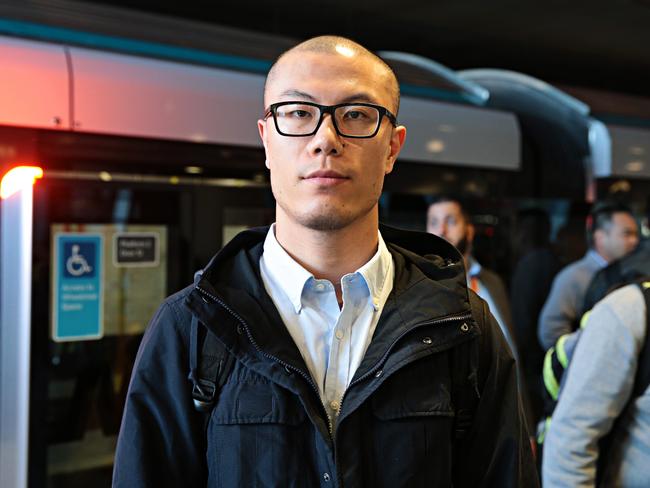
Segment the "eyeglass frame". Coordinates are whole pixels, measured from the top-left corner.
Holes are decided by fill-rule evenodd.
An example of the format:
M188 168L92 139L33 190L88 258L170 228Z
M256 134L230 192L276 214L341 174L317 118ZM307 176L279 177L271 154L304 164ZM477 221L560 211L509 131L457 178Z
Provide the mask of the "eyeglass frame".
M277 131L280 135L287 137L307 137L316 134L322 124L325 112L331 115L332 122L337 134L341 137L360 139L372 138L376 136L381 126L384 115L395 128L399 124L395 115L385 107L374 104L362 102L349 102L332 105L323 105L312 102L304 101L286 101L284 102L278 102L270 104L262 119L266 121L271 114ZM341 133L333 113L336 109L345 106L362 106L374 108L380 113L375 131L371 135L359 136L349 135ZM276 111L278 107L293 104L298 104L312 106L318 108L320 113L319 120L313 131L307 134L288 134L281 131L278 124Z

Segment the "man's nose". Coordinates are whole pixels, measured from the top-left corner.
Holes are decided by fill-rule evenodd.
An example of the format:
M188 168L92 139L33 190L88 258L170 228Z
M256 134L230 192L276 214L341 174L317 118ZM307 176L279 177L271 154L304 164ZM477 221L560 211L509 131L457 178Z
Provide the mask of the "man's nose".
M318 155L322 153L326 155L340 155L343 148L342 138L338 135L332 118L329 114L325 114L318 130L313 136L308 146L309 152L313 155Z

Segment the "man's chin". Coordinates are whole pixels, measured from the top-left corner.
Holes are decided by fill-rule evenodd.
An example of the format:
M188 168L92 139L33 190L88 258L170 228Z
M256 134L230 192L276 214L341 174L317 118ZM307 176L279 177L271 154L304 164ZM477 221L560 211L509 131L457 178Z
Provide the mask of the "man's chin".
M327 213L329 214L300 216L297 220L302 226L311 230L322 231L336 231L344 228L351 224L354 220L351 216L344 216L331 213Z
M327 231L331 232L341 230L368 216L376 205L376 202L368 202L368 206L360 206L346 205L339 202L328 202L328 204L320 204L312 201L310 205L305 205L298 211L299 206L288 206L278 201L278 205L285 216L296 224L304 228L316 231Z

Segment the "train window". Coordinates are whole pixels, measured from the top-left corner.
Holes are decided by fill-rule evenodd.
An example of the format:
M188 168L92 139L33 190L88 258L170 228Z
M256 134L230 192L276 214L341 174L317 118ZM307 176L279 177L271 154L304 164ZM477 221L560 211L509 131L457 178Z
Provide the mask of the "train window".
M156 179L81 178L80 174L55 172L40 183L34 204L34 238L30 471L30 486L110 486L113 458L128 383L137 350L147 324L164 297L190 284L194 275L232 235L242 228L270 223L273 216L272 198L265 184L244 188L188 183L167 177Z

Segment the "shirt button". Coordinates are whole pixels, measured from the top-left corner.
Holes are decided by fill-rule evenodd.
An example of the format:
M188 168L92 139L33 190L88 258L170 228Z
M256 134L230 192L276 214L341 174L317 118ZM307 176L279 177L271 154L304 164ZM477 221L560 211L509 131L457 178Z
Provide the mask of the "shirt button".
M325 482L329 482L331 478L329 474L328 473L324 473L323 475L323 479Z
M321 283L317 283L315 287L317 291L323 291L325 289L325 285Z
M337 330L335 334L336 338L340 340L344 337L344 333L340 330Z
M339 402L337 401L332 401L330 402L330 406L334 411L338 411L339 407Z

